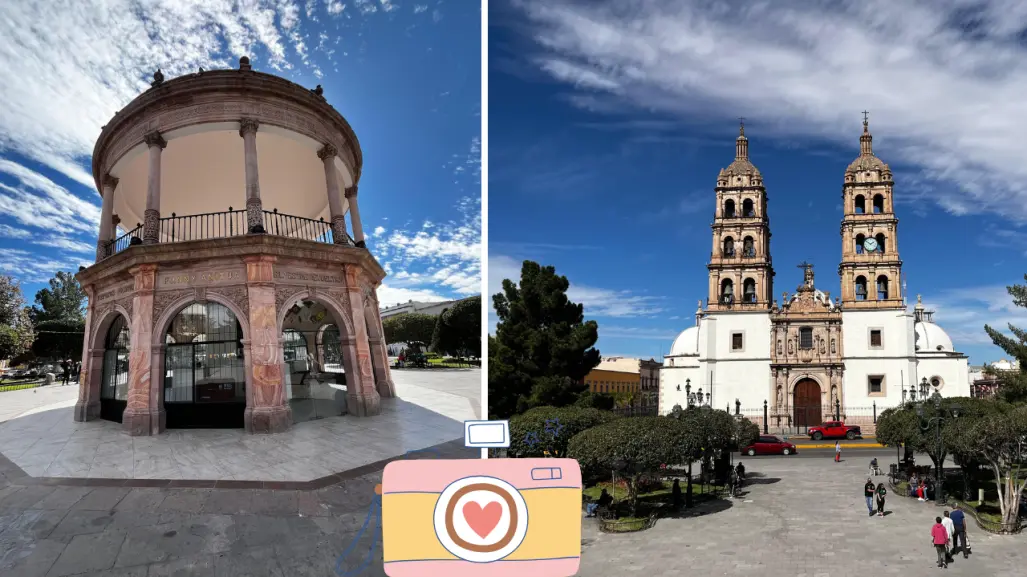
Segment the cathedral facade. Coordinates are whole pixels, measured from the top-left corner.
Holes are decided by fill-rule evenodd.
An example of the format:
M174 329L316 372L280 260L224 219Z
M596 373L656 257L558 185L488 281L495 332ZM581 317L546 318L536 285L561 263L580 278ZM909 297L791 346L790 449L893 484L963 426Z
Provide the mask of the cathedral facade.
M806 427L838 415L865 422L872 412L899 405L915 391L939 392L944 396L969 396L968 361L919 301L910 311L906 304L897 239L898 225L893 203L892 170L872 153L872 136L865 118L859 156L844 171L840 263L841 295L834 298L815 287L813 266L804 262L802 283L792 292L775 299L766 190L759 170L750 161L743 125L736 141L736 159L718 174L707 300L699 302L694 324L676 338L661 368L659 405L661 414L669 413L675 405L688 406L689 396L716 407L745 408L746 414L760 421L765 401L770 429Z

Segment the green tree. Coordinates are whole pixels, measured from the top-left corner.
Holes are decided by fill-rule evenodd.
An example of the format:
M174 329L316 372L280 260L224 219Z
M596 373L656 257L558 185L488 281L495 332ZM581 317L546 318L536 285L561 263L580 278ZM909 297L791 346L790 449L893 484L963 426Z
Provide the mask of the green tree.
M493 296L493 302L498 318L495 337L489 339L489 414L491 418L505 418L542 404L544 400L556 398L560 404L572 404L586 388L582 380L600 361L599 351L594 348L598 335L596 321L584 321L582 305L569 301L566 294L569 284L567 278L557 275L553 266L544 267L534 262L524 260L519 284L507 279L503 280L503 292Z
M966 417L966 423L961 435L950 440L962 453L974 456L992 471L999 499L999 504L1003 525L1008 529L1016 526L1021 500L1027 479L1023 469L1027 466L1027 406L1015 406L1004 403L996 403L991 411L983 414Z
M73 360L81 358L84 342L85 320L48 320L37 323L35 328L36 336L31 348L33 354L40 358L55 358L62 359L69 358Z
M481 357L481 296L476 296L459 301L439 315L439 321L436 325L432 340L432 349L437 352L455 356L466 356Z
M444 317L446 313L449 309L447 308L440 312L440 314L435 317L435 321L429 346L430 350L444 355L442 348Z
M606 411L612 410L615 405L615 400L612 394L586 391L578 396L574 403L574 406L589 408L594 408Z
M31 321L26 311L25 303L19 283L12 277L8 275L0 275L0 359L15 359L28 351L34 339Z
M987 405L974 399L963 397L939 398L937 405L933 397L922 403L907 403L898 407L887 409L878 416L875 435L878 443L891 447L905 447L914 452L928 454L936 468L943 463L952 451L965 425L959 421L987 410ZM940 422L940 428L929 421L940 412L945 415L952 415L952 408L958 408L961 418L946 418ZM937 439L940 431L941 442Z
M553 407L545 406L531 409L524 413L510 418L510 446L506 454L512 457L542 457L547 455L557 457L565 457L569 440L582 431L611 421L618 418L616 414L592 408L572 407Z
M987 373L997 378L999 382L998 394L999 398L1008 402L1018 404L1027 403L1027 331L1010 324L1006 325L1014 337L1007 336L992 327L985 325L985 330L994 344L1019 361L1019 371L996 371L990 366L986 369ZM1016 306L1027 308L1027 285L1013 284L1006 289ZM1027 274L1023 277L1027 281Z
M382 324L385 335L386 341L390 343L396 343L403 342L407 343L420 342L428 345L432 340L432 336L436 320L436 316L420 313L407 313L383 319Z
M687 427L684 421L659 417L619 418L602 425L590 428L573 437L568 445L567 455L577 460L584 475L593 478L606 475L615 470L627 480L632 516L636 511L639 479L644 475L658 472L662 464L673 465L685 463L696 450L695 444L696 437Z
M85 314L86 295L72 272L59 271L49 282L49 288L42 289L35 294L35 304L29 312L32 322L37 325L42 322L59 320L63 321L84 320Z

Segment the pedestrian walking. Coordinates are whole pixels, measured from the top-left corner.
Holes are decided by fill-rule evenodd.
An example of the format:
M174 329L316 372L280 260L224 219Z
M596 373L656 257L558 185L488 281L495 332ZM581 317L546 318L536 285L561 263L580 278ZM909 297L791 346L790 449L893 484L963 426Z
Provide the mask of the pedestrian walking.
M946 545L948 541L948 531L942 523L942 517L936 517L936 523L932 526L931 531L932 543L936 551L937 557L937 567L947 567Z
M865 500L867 508L868 508L869 516L873 516L874 514L873 500L876 488L872 480L868 477L864 490L865 496Z
M948 541L946 549L946 557L947 561L951 561L953 556L954 522L951 520L949 511L944 511L943 516L942 523L945 527L948 533Z
M957 549L962 552L964 558L968 558L969 548L967 543L965 514L957 504L949 516L952 521L954 527L952 555L954 555Z
M840 462L841 447L840 442L839 440L837 443L836 441L835 454L835 462Z
M62 386L68 385L71 371L70 360L64 359L61 363L63 373L63 377Z
M876 490L876 496L878 515L883 517L885 509L885 500L887 491L883 483L879 483Z
M81 373L81 362L79 361L74 362L73 377L75 378L75 382L79 382Z

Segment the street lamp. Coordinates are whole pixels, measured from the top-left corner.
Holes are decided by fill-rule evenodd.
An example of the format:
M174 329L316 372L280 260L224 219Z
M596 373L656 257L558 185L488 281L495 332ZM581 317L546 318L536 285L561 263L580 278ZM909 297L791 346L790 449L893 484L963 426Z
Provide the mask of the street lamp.
M944 410L942 406L942 397L936 388L930 398L930 405L928 405L927 392L927 380L925 376L920 384L921 396L921 402L917 407L917 414L920 421L919 425L922 431L927 432L933 426L935 430L935 444L936 454L942 458L944 454L944 446L941 434L941 424L949 418L958 419L962 410L955 404ZM945 505L943 482L944 458L936 467L936 482L935 501L936 505ZM929 416L924 407L933 408L934 416Z

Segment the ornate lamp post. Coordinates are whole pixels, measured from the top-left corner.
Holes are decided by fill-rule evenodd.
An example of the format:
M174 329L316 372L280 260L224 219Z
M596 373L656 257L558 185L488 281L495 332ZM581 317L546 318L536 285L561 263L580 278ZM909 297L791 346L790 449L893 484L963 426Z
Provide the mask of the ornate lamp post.
M942 397L936 388L928 400L927 395L928 382L925 376L920 384L920 393L921 401L917 408L917 414L920 420L919 425L922 431L927 432L933 426L935 430L935 444L936 454L940 456L944 455L944 446L941 434L941 425L949 418L958 419L962 408L955 405L951 406L947 409L942 408ZM945 505L943 482L944 460L936 466L936 485L935 504L940 505ZM933 417L927 410L933 409Z

